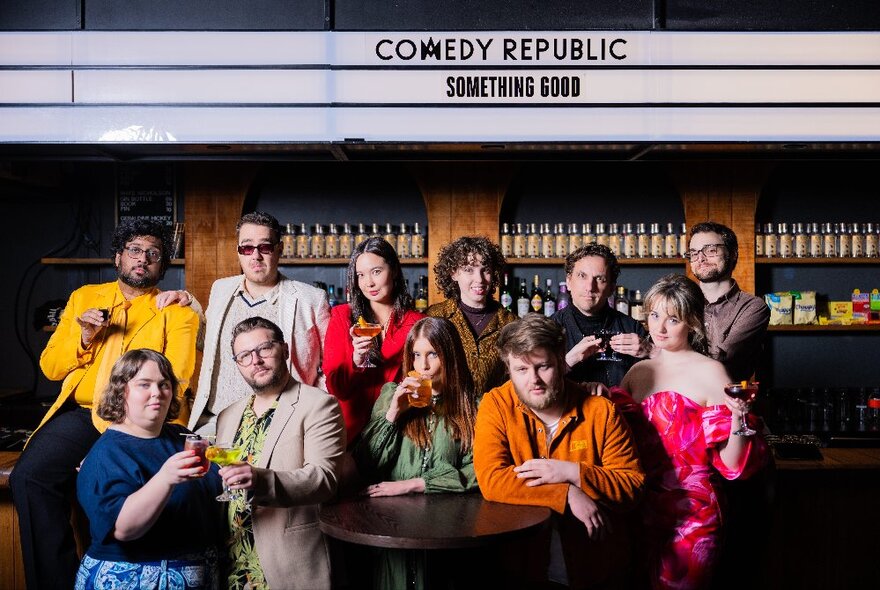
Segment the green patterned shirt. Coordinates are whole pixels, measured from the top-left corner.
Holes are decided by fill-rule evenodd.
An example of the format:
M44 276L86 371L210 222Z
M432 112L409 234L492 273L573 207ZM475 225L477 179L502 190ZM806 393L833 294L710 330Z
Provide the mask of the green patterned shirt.
M229 503L228 512L229 539L228 537L229 572L227 586L231 590L268 590L268 588L254 543L253 524L250 501L241 492ZM278 404L278 398L274 403L262 416L258 417L253 410L254 395L252 395L242 417L234 442L235 447L245 449L249 464L253 464L259 460L267 433Z

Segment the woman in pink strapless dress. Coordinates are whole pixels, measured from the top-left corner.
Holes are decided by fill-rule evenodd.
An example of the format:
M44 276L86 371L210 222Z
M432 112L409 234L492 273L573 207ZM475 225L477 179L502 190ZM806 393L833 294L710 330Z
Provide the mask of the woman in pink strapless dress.
M767 457L766 446L761 436L730 436L740 425L748 403L728 396L723 392L729 378L722 364L704 355L706 341L703 325L703 298L698 286L683 275L668 275L656 283L647 293L648 324L655 350L650 359L639 362L627 373L620 387L611 389L611 398L629 419L647 477L645 498L641 510L643 531L641 549L647 569L645 573L653 589L707 589L721 549L724 506L720 478L747 477L764 466Z

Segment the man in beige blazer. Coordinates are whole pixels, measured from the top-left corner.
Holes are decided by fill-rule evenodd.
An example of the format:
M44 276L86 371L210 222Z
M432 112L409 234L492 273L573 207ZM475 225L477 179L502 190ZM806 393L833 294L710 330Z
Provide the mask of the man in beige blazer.
M243 274L218 279L212 286L206 313L206 326L201 367L188 427L202 435L214 435L216 417L225 408L243 397L247 389L227 350L233 327L244 318L262 316L280 326L290 349L287 363L292 376L302 383L325 389L324 378L320 372L323 343L330 315L327 293L311 285L285 277L278 269L282 246L280 241L282 229L276 218L267 213L257 211L243 215L236 226L238 255Z
M249 462L224 467L219 472L232 491L243 490L229 505L230 541L227 547L231 569L224 574L228 589L240 588L305 589L329 588L331 584L330 555L329 545L318 526L318 504L334 498L346 444L344 424L337 399L316 387L297 382L286 365L289 354L281 329L274 323L261 317L252 317L239 322L232 331L232 351L226 353L234 360L252 393L223 410L217 419L217 441L231 443L246 450Z

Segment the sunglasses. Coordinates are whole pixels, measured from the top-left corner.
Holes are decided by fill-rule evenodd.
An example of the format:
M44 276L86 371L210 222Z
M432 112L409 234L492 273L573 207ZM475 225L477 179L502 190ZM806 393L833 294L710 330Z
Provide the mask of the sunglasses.
M258 245L239 245L237 248L238 253L242 255L248 256L253 254L255 250L258 250L260 254L267 255L272 254L277 244L273 243L262 243Z

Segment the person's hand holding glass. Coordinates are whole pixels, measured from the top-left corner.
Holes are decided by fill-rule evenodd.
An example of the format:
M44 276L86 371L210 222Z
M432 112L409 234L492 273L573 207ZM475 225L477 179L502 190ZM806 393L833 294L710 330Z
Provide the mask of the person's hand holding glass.
M221 467L220 474L223 480L223 492L216 497L216 501L231 501L235 497L232 493L233 486L238 490L244 489L252 484L251 472L250 467L244 460L244 449L235 447L228 443L217 443L207 448L205 454L207 459ZM245 485L246 477L249 484ZM245 469L241 469L242 465Z
M355 364L360 368L372 368L376 366L370 358L373 346L374 338L380 334L382 330L382 325L375 323L367 322L361 315L357 321L351 328L352 341L356 356L359 352L361 357L361 362Z
M724 390L727 395L743 402L745 408L741 413L741 424L740 428L730 434L741 436L752 436L756 434L755 430L749 427L747 423L748 405L753 401L757 394L758 388L758 382L741 381L736 383L731 383L725 386Z

